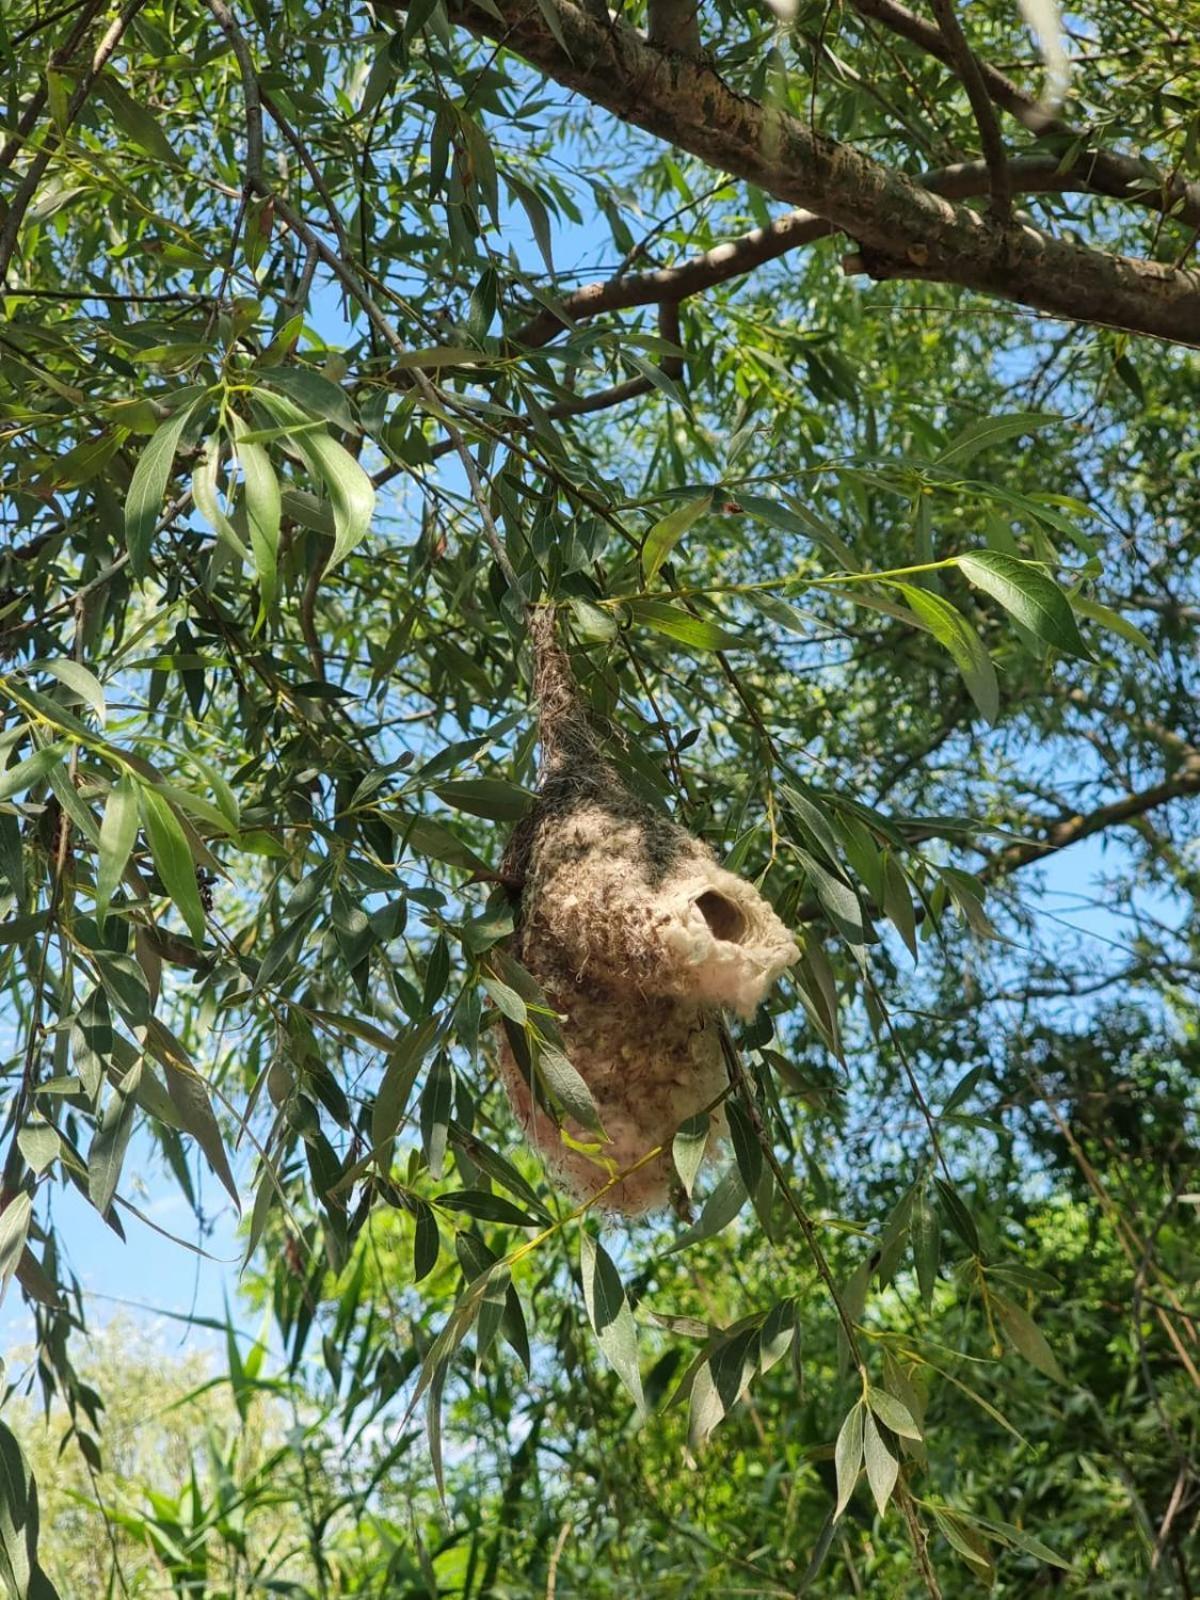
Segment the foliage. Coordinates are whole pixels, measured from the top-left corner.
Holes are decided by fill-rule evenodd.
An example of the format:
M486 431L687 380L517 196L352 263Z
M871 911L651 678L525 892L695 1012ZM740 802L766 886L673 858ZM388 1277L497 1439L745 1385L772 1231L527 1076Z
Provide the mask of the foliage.
M1012 79L1011 181L1030 220L1008 220L991 124L945 61L963 59L950 20L936 50L885 0L775 12L706 6L697 61L568 4L325 8L13 0L0 24L0 467L6 538L0 558L0 966L5 1116L0 1262L35 1316L35 1376L81 1469L124 1481L110 1552L39 1575L22 1438L43 1484L51 1468L15 1398L0 1507L0 1589L19 1600L145 1583L176 1594L939 1594L989 1582L1002 1595L1192 1593L1200 1499L1196 1253L1197 540L1196 191L1195 8L1098 3L1067 19L1073 97L1046 121L1042 62L1009 0L981 0L963 13L973 44ZM538 1000L505 948L515 908L498 866L537 779L526 626L529 606L550 605L621 779L759 884L804 945L795 973L731 1043L725 1167L695 1175L686 1125L673 1146L695 1205L628 1229L599 1223L548 1185L494 1081L498 1026L538 1027ZM133 1248L147 1220L129 1183L130 1152L150 1147L205 1233L216 1205L243 1205L248 1285L281 1344L261 1432L193 1451L180 1419L173 1483L121 1460L101 1413L131 1370L92 1381L79 1356L86 1301L53 1200L72 1188ZM787 136L799 177L764 149L725 171L682 105L704 83L714 125L729 96ZM989 221L897 177L962 169ZM1086 255L1053 301L1029 240ZM653 72L623 83L559 46L570 40ZM228 1378L243 1426L259 1381L234 1341ZM222 1506L257 1495L253 1560ZM809 157L842 161L846 190L816 191ZM849 179L890 181L888 228ZM1132 337L1156 317L1181 344Z

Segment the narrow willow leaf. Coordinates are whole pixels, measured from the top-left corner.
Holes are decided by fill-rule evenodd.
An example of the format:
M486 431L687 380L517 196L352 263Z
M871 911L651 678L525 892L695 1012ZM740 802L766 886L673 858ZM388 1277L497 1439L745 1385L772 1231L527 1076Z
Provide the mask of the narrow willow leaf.
M88 1192L93 1205L102 1216L108 1211L119 1180L122 1164L132 1130L143 1059L139 1056L118 1084L114 1085L88 1154Z
M51 1125L34 1123L23 1127L17 1135L18 1146L33 1172L38 1175L58 1156L62 1147L58 1132Z
M113 77L105 76L96 85L96 93L108 106L117 124L139 148L161 165L177 166L178 159L161 126L151 110L136 100Z
M353 550L369 530L375 504L375 492L369 476L357 460L322 428L312 430L312 420L290 401L264 390L258 390L255 397L290 430L291 443L313 477L323 484L328 494L335 525L334 546L325 570L330 571Z
M960 1513L964 1520L999 1538L1004 1542L1031 1555L1047 1564L1065 1571L1073 1571L1071 1564L1043 1542L1024 1530L1002 1520L982 1517L974 1514Z
M880 1516L884 1515L898 1477L899 1463L884 1443L873 1416L868 1411L864 1418L864 1452L868 1482Z
M38 661L30 664L39 670L51 674L93 709L102 727L106 720L106 706L103 688L94 674L80 663L69 659Z
M135 842L138 826L140 786L130 774L125 774L113 786L106 801L99 837L99 856L96 879L95 914L98 924L103 927L108 906L123 874Z
M937 466L959 468L980 451L991 445L1028 433L1039 431L1062 420L1058 414L1037 412L1029 412L978 418L967 425L935 459Z
M947 1510L936 1506L931 1508L935 1524L951 1546L967 1563L973 1572L990 1585L993 1574L991 1559L985 1543L975 1532Z
M220 447L220 440L215 435L204 442L192 475L192 496L196 508L221 540L243 561L248 561L250 556L246 546L221 507L218 490L218 478Z
M1043 566L995 551L977 551L954 558L955 563L973 585L996 600L1018 622L1037 638L1069 655L1088 660L1093 659L1079 633L1068 599Z
M140 794L143 819L155 867L171 899L179 911L197 944L202 946L205 936L205 915L197 882L195 864L182 827L170 805L152 788L142 787Z
M1056 1382L1065 1385L1068 1380L1043 1334L1026 1311L1014 1302L993 1293L990 1299L1005 1333L1016 1350L1038 1370Z
M454 1078L448 1059L444 1053L436 1057L423 1090L420 1103L420 1122L423 1145L431 1176L437 1180L442 1176L449 1131L449 1119L453 1096Z
M371 1129L372 1144L377 1148L389 1145L406 1111L407 1103L421 1065L435 1041L441 1024L441 1016L431 1016L401 1035L390 1053L372 1108Z
M446 1195L438 1195L436 1203L439 1208L453 1212L459 1212L472 1217L505 1225L527 1228L539 1226L539 1221L503 1197L482 1189L465 1189Z
M206 1085L181 1044L160 1021L151 1018L146 1037L147 1046L163 1065L169 1095L183 1130L195 1139L214 1173L239 1209L240 1200L220 1130Z
M237 422L235 426L235 452L242 471L244 501L252 551L264 610L273 606L277 585L277 562L281 520L281 494L279 482L267 451L262 446L244 441L244 426Z
M509 986L491 976L483 975L480 980L482 986L492 1000L499 1012L520 1027L525 1027L528 1021L528 1013L525 1001Z
M0 1299L4 1294L9 1280L16 1269L24 1249L32 1217L32 1202L29 1194L22 1190L14 1197L0 1214Z
M0 772L0 802L22 792L47 774L60 763L63 753L63 747L56 745L37 750L12 767Z
M719 1233L737 1217L748 1199L748 1194L737 1167L733 1165L727 1169L705 1201L699 1219L679 1237L666 1253L672 1254Z
M767 497L752 494L738 493L738 503L745 512L787 533L809 539L828 551L844 571L861 571L861 564L845 542L800 500L789 496L789 507Z
M7 1600L59 1600L59 1594L39 1563L37 1556L40 1522L37 1488L34 1476L15 1436L4 1423L0 1422L0 1577Z
M197 398L184 405L159 427L143 450L133 474L125 504L125 531L131 571L136 579L145 579L149 570L150 552L157 522L161 512L174 459L183 430L199 402Z
M880 1419L894 1432L902 1437L920 1440L922 1435L908 1408L899 1400L885 1390L872 1387L868 1391L868 1401L871 1408Z
M710 1122L707 1114L700 1113L681 1124L673 1139L672 1154L674 1165L686 1194L691 1197L694 1182L704 1158L710 1131Z
M584 1128L602 1135L603 1129L599 1113L587 1084L563 1050L553 1043L538 1039L534 1053L533 1068L554 1102Z
M834 1454L837 1486L837 1501L834 1514L835 1518L840 1518L853 1492L863 1460L864 1444L864 1409L861 1401L855 1404L847 1414L837 1437Z
M651 582L682 536L697 520L709 511L713 497L710 491L701 497L674 509L654 524L647 533L642 550L642 563L644 576L647 583Z
M1071 598L1071 604L1074 610L1143 651L1152 658L1156 658L1157 653L1152 643L1142 630L1117 611L1095 600L1076 593Z
M641 599L628 602L629 608L635 620L693 649L710 650L746 649L752 643L709 619L694 616L679 607L663 601Z
M910 1237L920 1293L926 1309L930 1308L938 1274L941 1246L941 1224L923 1185L915 1195L910 1220Z
M618 1273L607 1253L584 1229L580 1235L581 1269L586 1307L590 1321L604 1355L631 1395L640 1414L644 1412L645 1404L637 1355L636 1327L631 1309Z
M535 797L531 791L499 779L482 778L449 782L435 786L434 791L446 804L456 809L488 820L514 822L523 817L533 803Z
M972 625L939 593L896 582L895 588L903 594L914 614L924 622L932 635L950 654L980 712L989 723L995 724L999 708L999 689L994 666L986 649Z

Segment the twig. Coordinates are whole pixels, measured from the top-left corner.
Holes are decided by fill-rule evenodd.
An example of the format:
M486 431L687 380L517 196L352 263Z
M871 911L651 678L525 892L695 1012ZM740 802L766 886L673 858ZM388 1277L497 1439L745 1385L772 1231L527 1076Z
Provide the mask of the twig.
M42 147L30 163L22 183L13 197L0 234L0 284L6 276L25 215L40 185L42 177L122 38L146 0L128 0L126 6L110 26L94 52L90 66L83 76L69 102L60 128L48 130Z
M1012 193L1003 141L995 112L976 57L957 18L953 0L932 0L932 5L955 70L966 91L979 130L981 146L991 179L991 211L998 221L1008 222L1012 211Z

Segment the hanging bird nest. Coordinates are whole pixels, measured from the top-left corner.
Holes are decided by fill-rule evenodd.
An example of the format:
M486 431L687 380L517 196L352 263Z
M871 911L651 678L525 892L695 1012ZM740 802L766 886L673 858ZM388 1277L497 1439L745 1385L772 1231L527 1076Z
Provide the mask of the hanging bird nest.
M717 1023L721 1007L749 1017L799 952L790 934L755 888L719 865L709 847L631 794L603 753L581 702L569 660L555 638L553 609L546 607L532 613L531 632L541 748L538 801L516 830L506 853L504 876L523 885L512 953L539 984L560 1021L567 1055L591 1094L604 1131L602 1141L568 1117L561 1124L548 1112L509 1042L501 1051L501 1072L518 1119L557 1177L582 1198L596 1195L617 1173L630 1173L599 1197L603 1207L635 1215L666 1202L674 1178L670 1145L679 1126L719 1101L727 1082ZM720 1107L709 1110L709 1148L725 1129ZM663 1152L629 1172L658 1145Z

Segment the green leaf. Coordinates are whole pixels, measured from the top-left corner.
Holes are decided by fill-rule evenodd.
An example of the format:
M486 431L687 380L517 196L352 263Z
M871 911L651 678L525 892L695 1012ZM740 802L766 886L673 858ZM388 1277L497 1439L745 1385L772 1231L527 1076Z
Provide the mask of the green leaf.
M505 1225L527 1228L539 1227L539 1221L501 1196L482 1189L467 1189L446 1195L438 1196L435 1203L439 1208L453 1212L460 1212L477 1219L491 1221Z
M41 660L30 663L31 668L51 674L93 709L101 726L106 722L106 706L103 688L94 674L80 663L68 658L53 660Z
M434 791L443 802L455 809L493 821L515 822L524 816L536 798L529 790L493 777L448 782L434 786Z
M150 1017L151 1007L149 986L144 972L138 963L128 956L114 954L101 948L91 952L104 990L123 1016L135 1027L144 1025Z
M43 1123L32 1123L22 1128L17 1136L17 1144L34 1174L40 1174L60 1153L62 1146L58 1133L51 1125Z
M899 1462L886 1447L872 1415L868 1411L864 1417L864 1451L868 1482L880 1516L884 1515L899 1475Z
M1079 633L1068 599L1042 565L995 551L977 551L954 558L955 563L973 586L988 594L1037 638L1069 655L1088 660L1093 659Z
M406 1111L408 1100L421 1065L436 1040L441 1024L441 1016L430 1016L401 1035L390 1053L372 1108L371 1127L372 1144L378 1148L388 1145L395 1134Z
M13 766L0 772L0 802L24 791L45 776L60 763L63 755L63 745L55 745L40 748Z
M242 488L252 551L264 610L273 606L277 582L277 561L282 509L280 485L267 451L260 445L246 442L244 425L235 418L235 453L242 471Z
M674 1136L672 1147L672 1159L686 1194L691 1197L694 1182L704 1158L710 1132L710 1120L708 1114L700 1113L683 1122Z
M0 1580L6 1600L59 1600L59 1595L38 1562L37 1553L40 1525L37 1489L33 1474L16 1438L5 1423L0 1422Z
M182 433L199 402L198 396L181 407L158 428L143 450L133 474L125 504L125 530L131 570L135 579L142 580L148 575L151 546L163 504L175 456Z
M654 524L647 533L642 550L642 563L645 582L650 583L681 537L698 519L709 511L713 497L711 490L699 498L676 508Z
M25 1246L32 1217L32 1202L29 1194L22 1189L9 1202L0 1214L0 1299L4 1295L8 1282L17 1266Z
M157 162L171 166L178 165L178 159L159 123L151 111L131 96L117 81L107 74L98 79L96 92L106 103L119 127L143 151Z
M179 911L198 946L204 943L206 930L204 910L196 877L196 867L182 827L172 808L153 788L143 787L140 792L142 814L155 867L171 899Z
M122 776L109 792L100 828L98 865L96 878L95 913L98 924L103 927L108 906L121 879L135 843L138 827L140 786L130 774Z
M375 492L369 476L355 458L322 429L300 432L296 429L311 429L312 420L289 400L259 389L255 397L290 430L290 441L311 474L325 485L333 513L335 529L334 546L324 571L329 573L356 547L369 530L375 506Z
M240 1200L221 1133L206 1085L181 1044L158 1019L151 1019L147 1031L147 1045L162 1064L166 1079L167 1089L183 1130L195 1139L214 1173L239 1209Z
M810 540L827 550L844 571L860 571L862 566L843 539L801 501L794 497L789 497L789 505L785 506L765 496L738 493L738 503L744 511L787 533Z
M114 1085L88 1154L88 1189L90 1200L102 1216L108 1211L119 1179L125 1153L132 1130L143 1059L139 1056L119 1083Z
M586 1308L602 1352L632 1397L639 1414L645 1413L645 1404L637 1355L636 1325L619 1274L604 1248L583 1228L580 1234L581 1270Z
M628 602L629 609L635 621L645 625L693 649L706 650L725 650L751 648L754 641L745 639L709 619L696 617L678 607L663 601L641 599Z
M699 1219L678 1238L666 1253L673 1254L720 1232L737 1217L748 1199L748 1193L736 1164L725 1171L705 1201Z
M974 628L941 594L897 582L894 587L903 594L913 613L924 623L931 634L950 654L980 712L989 723L995 723L999 708L999 690L994 666L988 653Z
M1063 420L1058 414L1033 412L983 417L968 423L955 438L934 460L937 466L960 468L977 453L991 445L1028 433L1039 431Z
M281 391L298 405L306 416L320 418L350 434L359 432L349 399L342 387L311 367L294 365L284 366L273 367L263 378L263 382L273 388Z
M1065 1385L1068 1380L1045 1337L1025 1310L1005 1297L992 1293L991 1302L999 1317L1005 1333L1016 1350L1038 1370L1056 1382Z
M1006 1543L1031 1555L1047 1564L1068 1572L1074 1570L1069 1562L1059 1555L1042 1541L1020 1528L1003 1520L966 1513L959 1513L964 1519L992 1534Z
M986 1545L973 1530L946 1509L934 1506L931 1510L936 1525L951 1546L967 1563L971 1570L990 1584L992 1576L992 1563Z
M500 1013L520 1027L525 1027L528 1021L528 1011L525 1001L511 988L499 980L488 975L482 975L479 981Z
M220 440L214 436L206 440L200 452L192 476L192 497L197 509L220 539L233 550L240 561L249 560L249 553L239 534L221 508L218 492L218 474L220 451Z
M910 1236L919 1289L927 1311L930 1307L937 1280L941 1248L941 1227L939 1217L930 1202L923 1184L915 1194L910 1220Z
M1071 605L1074 610L1143 651L1153 659L1157 659L1157 651L1147 635L1131 621L1113 609L1095 600L1076 593L1071 596Z
M447 1058L443 1052L436 1057L423 1090L420 1105L420 1122L423 1145L431 1176L438 1180L442 1176L449 1130L449 1121L454 1085L453 1073Z
M885 1390L872 1386L868 1391L867 1397L870 1407L885 1425L902 1437L918 1440L922 1438L921 1432L908 1409L903 1403Z
M540 1038L535 1043L533 1070L541 1081L554 1103L583 1127L599 1134L603 1133L600 1116L589 1088L564 1051L555 1044Z
M834 1514L835 1520L840 1518L848 1503L853 1492L863 1460L864 1446L864 1406L859 1400L847 1414L836 1439L834 1456L837 1488L837 1500Z

